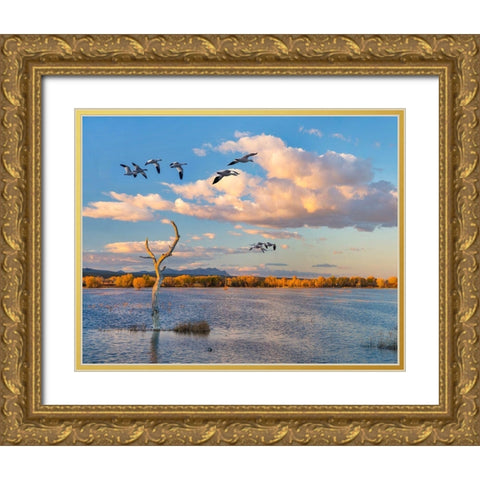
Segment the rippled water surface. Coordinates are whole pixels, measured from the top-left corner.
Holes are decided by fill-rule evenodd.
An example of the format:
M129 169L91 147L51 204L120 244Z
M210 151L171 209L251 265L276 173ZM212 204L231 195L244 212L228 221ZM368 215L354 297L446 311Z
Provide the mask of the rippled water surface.
M325 289L231 288L227 290L216 288L165 288L161 290L162 328L169 329L182 322L208 321L211 330L208 335L181 334L170 331L152 332L151 327L151 289L83 289L83 364L147 364L151 363L250 364L397 364L397 350L377 347L386 342L395 343L397 335L397 289ZM140 327L145 326L146 331L130 331L131 326Z

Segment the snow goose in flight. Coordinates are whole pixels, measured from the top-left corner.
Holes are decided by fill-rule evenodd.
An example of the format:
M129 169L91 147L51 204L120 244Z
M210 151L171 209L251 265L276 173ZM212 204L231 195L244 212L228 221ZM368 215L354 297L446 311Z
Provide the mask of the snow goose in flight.
M160 166L158 162L163 160L161 159L149 159L145 164L145 165L154 164L156 169L157 173L160 174Z
M273 247L273 250L276 250L276 244L269 242L267 242L265 243L264 244L267 249L270 247Z
M145 172L149 171L146 169L141 168L141 167L133 162L132 161L132 165L135 167L133 172L137 175L140 174L147 178L147 174L146 176Z
M229 169L225 169L227 170L218 171L216 172L217 174L212 183L213 184L214 184L220 181L223 177L228 176L234 175L235 176L239 175L239 172L235 170Z
M257 250L261 250L263 254L264 253L266 249L265 246L265 244L261 242L257 242L256 244L251 244L251 246L249 249L250 251L255 249Z
M136 177L136 173L131 170L129 166L124 164L120 164L125 170L124 176L125 175L130 176L134 175L132 176Z
M253 153L252 153L242 156L244 157L238 158L229 163L228 166L233 165L237 163L241 163L254 162L252 161L254 160L249 157L257 155L257 152Z
M183 179L183 170L182 165L187 165L187 163L172 162L170 165L171 168L176 168L179 173L180 180L181 179Z

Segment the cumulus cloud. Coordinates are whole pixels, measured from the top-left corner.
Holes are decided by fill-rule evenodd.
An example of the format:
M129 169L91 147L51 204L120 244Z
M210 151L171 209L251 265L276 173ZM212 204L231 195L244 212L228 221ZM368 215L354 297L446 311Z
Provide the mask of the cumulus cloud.
M246 187L250 187L248 191L252 200L246 199L236 205L237 212L232 212L235 220L260 226L289 227L293 228L305 225L339 228L350 226L363 230L371 231L378 226L396 226L397 203L395 186L388 182L373 182L373 169L370 161L357 158L350 154L328 151L321 155L298 148L288 146L278 137L263 134L251 137L243 137L235 141L224 141L217 149L223 153L259 151L254 161L265 170L267 178L262 180L251 178L243 172L239 177L228 177L233 181L237 180L243 175L247 177L239 190L244 193Z
M299 238L294 236L277 236L276 229L300 228L306 225L313 227L324 226L334 228L353 227L361 231L372 231L376 228L397 226L397 192L395 186L385 181L373 182L373 169L370 161L358 158L350 154L328 151L320 155L287 145L282 139L271 135L262 134L254 136L242 136L234 140L225 141L214 149L223 153L239 153L258 152L254 163L264 171L264 176L253 175L242 169L238 176L226 177L213 186L214 173L210 178L188 183L163 185L178 196L174 201L167 201L158 194L140 195L135 196L113 192L109 194L113 200L109 202L93 202L84 208L84 215L96 218L110 218L127 221L153 220L155 210L169 211L198 218L235 223L235 229L241 230L243 225L265 229L258 234L269 235L264 238Z
M104 201L90 202L83 210L83 216L94 218L106 218L123 221L137 222L138 221L150 221L155 219L154 211L159 210L170 210L172 207L172 203L163 199L159 194L137 195L136 196L114 192L107 193L115 201Z
M206 232L208 233L204 233L203 236L209 238L207 239L213 240L215 238L216 234L214 233Z

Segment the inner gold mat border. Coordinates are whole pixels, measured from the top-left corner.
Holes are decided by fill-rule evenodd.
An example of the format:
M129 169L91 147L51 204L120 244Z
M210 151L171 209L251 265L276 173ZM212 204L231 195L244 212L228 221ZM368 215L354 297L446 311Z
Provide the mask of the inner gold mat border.
M212 370L317 370L348 371L352 370L401 371L405 370L405 290L404 286L405 276L405 109L276 109L181 109L125 109L119 108L101 109L93 108L91 109L75 109L75 371L135 371ZM398 160L397 164L398 184L398 285L397 291L398 307L398 363L394 364L193 364L82 364L82 185L82 120L84 116L287 116L396 116L398 120Z

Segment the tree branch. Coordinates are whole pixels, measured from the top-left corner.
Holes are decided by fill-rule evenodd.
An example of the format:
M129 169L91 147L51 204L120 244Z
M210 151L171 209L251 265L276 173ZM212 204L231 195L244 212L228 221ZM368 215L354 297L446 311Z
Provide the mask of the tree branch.
M155 255L153 253L150 249L148 243L148 238L146 238L145 245L147 252L149 255L153 260L154 264L155 264L157 260L156 259Z
M148 253L153 261L156 272L157 272L161 263L167 258L172 255L172 253L176 246L180 238L177 226L173 221L170 221L174 229L175 233L175 239L172 245L169 246L169 250L161 255L157 260L155 256L149 247L148 242L148 238L146 239L145 246Z

